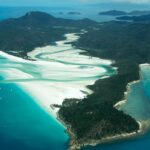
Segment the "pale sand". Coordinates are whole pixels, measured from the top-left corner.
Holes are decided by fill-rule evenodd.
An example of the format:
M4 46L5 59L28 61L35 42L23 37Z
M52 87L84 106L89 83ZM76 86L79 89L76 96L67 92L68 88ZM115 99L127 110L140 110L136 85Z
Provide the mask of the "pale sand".
M121 134L120 137L131 137L135 135L135 136L143 133L147 131L145 130L148 130L149 126L150 126L148 122L143 120L139 120L136 118L134 118L137 122L139 124L139 128L138 132L134 132L127 134L128 133L124 134ZM129 83L128 83L127 87L127 91L124 92L124 100L122 100L118 102L113 106L117 109L118 109L128 101L128 94L129 94L131 90L131 86L134 84L138 83L142 80L141 79L139 80L133 81ZM141 70L141 67L145 66L149 66L149 64L140 64L139 67ZM116 138L118 136L120 135L118 135L113 137ZM111 136L110 138L112 138Z
M74 42L78 40L79 38L79 36L76 36L75 33L71 33L73 34L65 34L66 40L62 41L58 41L56 42L56 46L49 46L37 48L31 52L28 53L28 57L29 56L34 59L38 60L42 60L35 57L39 54L44 53L50 53L48 54L43 54L41 58L44 60L44 58L52 60L58 59L62 61L73 62L77 63L78 64L94 64L92 65L99 64L110 65L114 62L113 61L101 59L100 58L83 55L80 55L81 52L86 52L86 51L78 49L76 49L70 44L66 44L64 43Z
M54 104L61 105L64 99L69 99L73 98L82 99L93 92L86 87L89 85L93 85L98 79L107 77L105 68L99 66L104 65L110 66L113 61L100 59L98 58L79 54L84 51L79 49L75 49L71 44L66 44L66 42L74 42L80 38L75 33L65 34L66 40L56 42L56 46L48 46L37 48L28 54L32 59L36 59L36 61L25 60L5 53L0 51L0 56L4 57L10 61L10 63L4 63L0 64L0 71L3 76L5 80L0 82L11 82L15 83L23 89L30 95L31 95L36 102L49 113L53 114L56 118L57 109L51 106ZM36 58L39 54L41 58Z

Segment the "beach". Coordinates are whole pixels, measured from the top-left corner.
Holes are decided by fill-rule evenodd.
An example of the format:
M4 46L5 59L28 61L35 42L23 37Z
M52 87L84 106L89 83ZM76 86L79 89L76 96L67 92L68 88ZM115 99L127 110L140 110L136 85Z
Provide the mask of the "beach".
M136 81L129 82L126 88L127 89L124 93L124 99L117 102L114 106L114 108L118 109L120 111L125 111L123 112L131 116L136 120L139 125L139 130L135 132L118 134L117 135L105 137L99 140L88 140L78 141L76 140L76 136L72 131L72 130L69 125L65 125L68 127L69 136L70 135L72 140L70 148L70 150L75 150L88 147L89 146L94 146L102 144L111 143L118 141L120 141L137 138L138 137L142 137L145 133L149 131L150 125L150 121L148 116L147 115L145 119L145 114L140 111L140 109L146 109L146 112L148 108L143 106L142 104L138 105L137 105L135 101L131 101L135 98L133 96L132 99L129 97L130 93L133 91L132 86L136 86L136 84L138 84L142 82L142 80L149 78L148 75L145 74L144 71L142 72L143 67L148 68L149 68L150 71L150 65L148 64L141 64L140 66L139 64L140 72L139 70L140 78L140 79ZM138 95L141 102L146 105L148 105L147 103L145 104L145 101ZM142 115L140 117L138 116L137 115L138 110ZM128 105L128 102L132 103L134 106L134 108L132 106L131 108L129 103ZM124 105L128 106L127 107L125 110ZM136 108L137 106L137 110L133 109ZM137 92L136 90L135 92ZM133 111L130 111L131 110Z
M54 107L54 105L61 106L61 105L65 99L71 99L75 98L81 100L93 92L88 88L89 85L93 85L97 80L107 78L112 75L116 73L117 68L110 67L113 61L109 60L104 60L99 58L83 55L86 51L74 48L71 43L79 39L80 37L74 33L64 35L66 40L56 42L56 45L41 47L35 49L27 54L29 58L33 59L35 61L27 60L14 56L8 54L0 51L1 62L0 69L2 78L1 83L11 83L15 84L22 90L29 95L40 108L46 112L51 116L56 119L60 120L60 122L64 124L65 127L68 127L68 132L72 140L70 149L72 150L91 145L94 146L98 144L107 143L119 140L131 138L139 136L144 133L147 128L147 122L142 121L135 118L139 125L139 129L137 132L120 134L119 135L109 136L99 140L83 141L80 143L76 142L74 133L71 130L70 126L63 122L60 115L58 116L59 107ZM128 102L128 94L130 93L132 85L138 84L141 80L131 82L127 86L127 90L124 94L124 100L120 101L114 105L115 108L120 110L122 106ZM125 113L126 113L134 117L134 115L126 110L125 109ZM148 64L144 64L139 67L148 66Z
M45 110L56 118L59 108L53 107L55 105L61 105L64 99L69 99L76 98L81 100L88 95L92 93L92 91L86 87L89 85L93 85L98 79L109 77L112 73L106 68L114 69L110 66L113 62L109 60L104 60L99 58L87 56L80 53L85 51L78 49L72 46L71 42L74 42L80 38L76 33L70 33L65 35L66 40L60 41L56 41L56 44L48 46L36 48L32 51L27 54L29 58L33 59L36 61L27 60L14 56L8 54L1 51L0 55L3 59L3 62L0 67L1 75L5 78L0 82L7 83L14 83L29 94L37 102L41 108Z

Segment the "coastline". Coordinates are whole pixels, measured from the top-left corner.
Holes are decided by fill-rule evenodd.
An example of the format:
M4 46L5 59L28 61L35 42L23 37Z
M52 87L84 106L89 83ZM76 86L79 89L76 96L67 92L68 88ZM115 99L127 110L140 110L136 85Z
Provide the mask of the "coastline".
M118 140L131 138L141 134L144 132L144 127L142 123L140 122L138 122L139 126L139 130L137 132L127 133L111 136L106 137L99 140L85 140L78 143L77 139L76 141L76 136L72 130L71 126L64 122L62 117L57 114L55 117L59 117L57 118L66 128L67 126L67 131L71 139L70 148L70 150L76 150L82 148L80 147L85 147L91 145L91 146L95 146L99 144L107 143L112 142ZM131 85L136 83L140 81L140 80L136 81L135 81L128 83L127 88L127 92L125 92L125 98L127 97L127 93L130 91L130 87ZM123 104L126 103L127 99L120 101L116 104L115 105L114 107L118 107ZM19 85L22 87L26 87L25 90L28 91L29 87L24 85ZM37 85L31 86L31 83L30 85L31 90L38 87L35 86ZM60 45L63 46L63 42L59 42ZM39 94L41 91L41 89L39 89ZM96 80L101 80L101 78L100 78ZM96 81L92 83L93 85ZM86 89L87 87L87 86L90 84L86 85ZM49 106L47 103L46 105L49 107ZM12 57L13 59L15 58L13 57ZM19 60L22 61L22 60L23 59ZM44 63L46 63L45 60ZM34 93L33 96L35 96ZM58 113L56 112L55 112L53 113ZM38 82L37 84L39 84Z
M135 119L136 121L139 125L139 129L140 130L129 133L124 133L106 137L99 140L85 140L81 142L78 142L78 141L75 134L72 130L71 126L64 121L62 117L58 114L57 117L59 118L57 118L67 129L67 133L69 134L70 138L70 145L69 150L78 150L85 147L90 146L95 146L101 144L111 143L116 142L121 140L125 140L135 138L143 135L149 128L149 123L143 121L139 121ZM128 100L127 96L131 89L130 89L132 85L140 82L141 80L141 75L139 80L136 80L128 83L126 87L127 90L124 93L124 99L116 103L114 106L117 109L127 102ZM140 74L141 66L150 65L148 64L140 64L139 67L139 72Z
M58 108L53 109L49 106L56 105L61 105L65 98L66 99L75 98L82 99L93 92L87 87L90 85L94 85L97 80L104 77L108 76L107 72L107 68L99 66L100 64L108 66L112 63L110 60L106 60L95 57L89 58L89 56L79 54L84 51L74 47L69 43L75 41L79 39L79 35L78 37L75 32L63 35L67 38L61 41L56 41L56 45L43 47L39 47L28 53L27 55L37 61L26 60L22 58L11 55L1 51L0 52L1 57L5 58L13 62L18 63L22 63L18 65L12 63L8 69L6 67L1 69L1 74L4 74L6 78L4 82L16 82L19 86L30 94L34 98L36 102L40 105L48 112L50 112L56 119L56 115ZM31 70L25 69L26 67ZM35 57L38 55L40 57Z
M124 92L124 99L118 102L113 106L117 109L122 105L125 104L128 100L128 98L127 98L129 91L130 93L130 88L132 85L137 83L140 82L140 78L139 80L133 81L128 83L126 87L127 90Z
M69 150L76 150L89 146L95 146L99 144L103 144L102 145L106 143L106 144L118 142L134 138L138 138L138 136L141 137L150 127L150 121L148 122L145 121L145 122L138 119L135 117L133 117L127 110L127 113L126 113L128 116L132 116L132 117L133 119L136 118L135 120L135 124L137 122L137 128L132 131L131 130L128 132L122 132L124 131L119 132L116 130L117 131L116 135L113 131L112 133L113 134L107 134L98 140L90 140L90 137L87 141L86 133L84 135L85 138L78 140L76 135L74 131L76 131L75 128L72 128L71 125L67 124L67 122L65 122L65 118L62 117L64 116L59 115L58 109L59 110L63 101L68 98L68 99L72 99L70 97L76 96L77 94L77 98L79 96L81 100L89 94L93 93L97 93L93 91L89 88L90 84L88 85L89 82L86 82L86 84L84 84L81 82L76 88L80 89L78 90L72 88L72 92L69 93L69 97L65 92L70 90L72 86L73 88L74 86L75 85L71 83L67 88L65 88L65 84L59 84L60 81L61 82L68 82L67 85L71 80L71 79L69 80L69 76L66 75L65 77L60 80L59 79L59 74L57 79L55 78L53 78L51 79L56 81L50 81L49 74L53 74L53 72L51 71L44 75L45 74L40 74L42 75L40 76L44 78L43 79L41 82L42 79L38 79L40 78L39 76L36 76L36 79L32 71L35 71L34 73L36 74L37 73L36 70L32 70L34 68L32 65L31 70L31 71L26 73L26 70L22 69L21 71L17 70L17 67L20 65L20 69L24 67L22 66L26 63L28 63L27 68L27 70L28 70L28 65L30 69L30 65L31 66L30 62L24 62L24 60L19 60L21 63L21 65L18 62L18 61L12 58L12 62L15 61L19 64L17 65L16 63L16 70L12 68L10 70L6 68L8 66L4 66L4 70L3 68L2 71L2 73L7 74L7 76L6 83L13 82L17 81L16 82L15 84L22 90L27 93L27 95L31 96L32 100L34 97L34 101L43 109L43 108L45 109L44 112L49 112L49 113L52 117L53 118L59 122L64 128L63 133L70 137L71 138ZM115 99L118 101L114 103L113 104L111 108L114 108L117 112L117 110L120 111L122 106L125 104L128 106L128 101L129 101L133 100L128 99L128 94L131 93L132 89L132 85L133 85L140 82L142 78L142 76L140 76L140 79L134 81L135 78L133 76L132 80L130 80L131 82L127 81L125 85L124 83L124 88L122 92L119 92L115 95L117 95L121 94L121 98ZM56 63L58 61L59 63L59 59L56 58L56 61L53 57L51 60L51 56L49 57L45 55L44 57L40 57L43 55L39 55L39 61L43 58L43 60L41 62L36 61L36 57L35 59L30 58L26 60L34 60L35 62L36 63L31 64L35 66L35 69L37 64L37 66L41 65L41 68L39 68L40 73L43 66L44 69L44 66L48 65L47 60L48 60L52 61L49 63ZM101 77L98 78L93 81L93 79L87 77L87 80L91 80L91 85L93 85L94 89L96 86L95 82L104 78L110 77L112 75L108 75L108 76ZM136 55L133 58L135 58L135 64L137 64L138 60L139 59L144 59L144 55L144 53L142 53L143 55L140 56L143 56L143 57L139 58L137 57L141 55L140 54L140 53ZM56 45L54 46L62 46L62 47L67 43L63 42L66 40L62 41L56 41ZM127 52L122 54L120 50L118 54L118 55L121 59L125 57L124 55L128 54L128 49ZM93 27L93 32L95 29L98 34L98 30L100 30L100 28L98 27L91 26L91 31ZM133 44L133 54L134 52L134 48L138 50L138 48L137 47L143 48L143 51L145 52L144 48L139 46L134 46L134 42ZM61 72L63 69L59 71L57 70L58 72L55 74L53 75L56 76L60 73L61 75L60 76L61 76L65 75L62 73L62 75ZM125 40L123 44L121 43L120 45L124 45L125 42L127 45L131 46L131 50L132 49L132 45L128 44L129 43ZM86 51L85 51L81 49L81 51L77 53L85 55ZM117 45L112 39L112 43L115 43L114 45L116 46L114 49L116 49L116 52L118 52ZM57 93L57 94L53 96L57 98L56 99L52 98L50 93ZM62 66L57 65L53 65L52 69L53 68L55 67L55 69L59 67L61 68ZM126 62L125 65L128 63L132 63L132 55L131 54L131 58L128 60L131 60L131 62L129 61ZM57 85L58 84L60 85L57 87L56 86L54 90L48 88L51 87L52 87ZM14 51L10 51L10 55L12 53L17 56L16 52ZM82 65L80 69L86 70L86 67ZM122 121L115 120L115 123L119 124ZM41 48L41 53L43 51L42 47L40 47L36 50L39 51ZM76 61L70 57L70 59L72 59L76 64L76 62L80 64L81 62ZM80 37L75 34L74 33L74 37L76 35L77 40ZM46 82L53 82L52 84L45 84L46 83ZM114 46L110 44L110 48L113 49ZM97 53L96 54L95 58L99 58L102 56L96 57L98 56ZM127 39L129 41L133 42L132 41L132 36L129 40ZM143 64L138 66L146 65L146 66L150 64ZM89 69L89 72L87 72L87 74L91 72L93 71ZM54 106L56 101L57 104L59 106ZM101 42L100 40L97 40L95 46L99 41ZM134 103L135 101L131 102L134 104L136 108L136 104ZM55 133L56 136L59 137L59 134ZM59 94L60 90L62 92L60 96ZM124 34L118 35L123 37ZM127 50L126 49L125 45L123 50ZM105 38L109 40L109 37L105 36L107 37ZM73 115L69 115L69 116L73 118ZM95 124L89 119L93 125ZM107 43L104 42L104 45L107 45ZM46 48L48 49L51 48L47 46ZM114 64L116 63L111 63L110 66ZM64 81L65 78L66 78L68 81ZM41 121L39 116L41 115L38 115L39 120ZM127 128L129 128L131 127L126 125ZM99 132L98 131L98 129L97 129L95 133ZM68 43L68 49L69 47L69 45L72 45ZM34 81L32 83L28 83L32 81L30 80ZM107 106L107 103L104 105L102 106ZM128 34L129 31L124 33ZM83 31L83 33L84 35L84 32L88 32L87 31ZM77 122L78 125L81 125L79 124L81 123ZM89 57L93 57L90 55L89 53ZM67 59L66 60L61 62L62 63L66 61ZM96 76L93 76L93 78L96 78ZM42 84L43 80L45 83L43 85L43 82ZM104 109L104 111L107 111L107 109ZM39 144L37 141L35 144ZM114 148L108 148L111 150ZM78 71L76 70L75 70L74 73ZM146 42L144 40L145 44L146 46ZM131 71L132 69L132 64L131 66ZM15 80L16 77L18 81ZM118 128L114 127L116 128L114 129L120 129ZM111 24L112 28L114 27ZM107 36L107 32L104 30L106 33ZM84 62L84 59L81 61ZM101 71L103 72L103 70L98 70ZM83 86L83 89L80 87ZM58 131L56 130L51 130L54 131ZM121 144L122 147L124 147L123 145ZM105 29L108 29L109 25L108 27ZM112 32L108 30L110 33ZM133 40L135 43L136 41L135 39L135 41ZM105 59L104 57L104 61L105 63ZM137 72L138 74L138 70L137 68ZM85 77L84 75L82 79ZM74 79L76 78L72 79L72 80L76 80ZM34 91L36 92L32 92L32 90ZM101 90L97 90L98 92ZM88 113L90 114L92 111ZM138 41L140 45L140 42L137 40ZM96 68L92 69L95 70ZM78 75L77 78L79 79ZM98 120L100 121L99 117ZM138 143L137 141L135 144L135 146L137 142ZM67 30L70 31L70 30L71 29ZM117 33L117 32L118 31L114 32ZM141 46L143 44L142 42ZM66 62L67 63L71 61ZM43 63L43 65L40 64ZM128 68L128 67L129 66L125 67ZM105 69L105 70L109 71L106 69ZM79 73L82 74L82 73L83 72ZM55 82L57 82L58 83L54 83ZM119 84L118 84L119 86L121 85ZM140 111L139 111L140 113L142 112ZM47 125L46 122L45 125ZM48 134L50 133L48 132L47 132ZM45 140L44 137L43 140ZM127 150L129 149L127 148L126 148ZM57 25L56 28L57 30ZM133 33L134 35L134 30ZM93 38L92 35L91 37ZM115 38L118 39L120 38ZM121 39L120 42L122 39L121 37ZM32 50L31 53L32 55ZM52 53L53 55L53 50ZM130 50L129 53L130 55ZM24 52L19 52L22 53ZM64 57L63 55L62 58ZM70 64L71 65L72 61ZM94 67L94 62L93 65ZM51 66L46 66L49 67ZM31 77L30 74L30 73L31 73ZM114 84L113 81L112 83ZM68 96L67 98L65 97ZM43 106L41 105L44 104ZM83 111L82 109L82 111L81 114ZM41 126L40 123L39 125ZM122 31L121 29L120 31ZM97 37L96 35L95 37ZM99 36L98 38L100 38ZM118 48L120 48L121 46ZM66 51L65 49L64 51ZM64 60L63 58L62 60ZM12 67L11 65L10 67ZM58 91L58 87L59 89ZM48 92L49 90L49 94ZM99 97L98 95L97 97ZM144 106L143 108L145 108ZM125 113L125 111L123 112ZM108 114L107 116L109 116ZM42 118L44 118L43 116ZM128 121L127 119L126 121ZM108 127L107 129L109 129ZM64 131L65 129L65 133ZM114 130L110 130L112 131ZM42 137L41 135L40 137ZM90 29L89 30L90 32ZM99 49L99 46L98 47ZM55 51L54 52L55 54ZM67 56L67 53L66 54ZM38 57L37 58L38 60ZM46 72L46 69L45 70ZM22 78L19 78L20 77ZM79 84L79 81L78 82ZM9 110L8 111L9 113ZM111 113L110 114L111 116ZM30 121L29 122L30 124ZM131 125L132 127L132 124ZM83 128L82 129L83 131ZM56 142L57 144L57 141Z
M145 123L145 126L143 123L139 122L138 121L139 126L139 130L137 132L125 133L120 134L112 136L110 136L97 140L88 140L80 142L79 143L77 139L76 141L76 136L74 132L72 130L71 126L69 124L65 123L63 119L62 119L60 115L57 115L57 119L66 127L66 131L68 134L70 138L70 142L68 150L81 150L79 149L89 146L93 146L91 147L96 146L102 144L111 143L116 142L122 140L131 139L142 135L146 132L147 128Z
M73 68L73 72L75 75L72 74L68 76L68 77L67 81L65 76L65 82L69 81L70 76L75 76L77 79L81 77L86 79L85 81L81 79L75 83L70 84L70 87L68 83L67 84L67 85L60 83L62 82L61 80L56 83L63 87L67 86L65 90L59 98L57 95L57 99L54 99L51 103L48 103L48 97L47 100L47 106L43 105L49 112L49 108L46 108L50 106L51 111L55 118L57 117L57 113L60 109L57 107L51 107L51 106L56 105L61 105L64 100L68 98L69 99L73 98L82 99L89 95L93 93L88 87L90 85L94 85L97 80L108 77L110 75L105 75L106 71L107 73L107 68L103 67L100 67L99 64L109 66L112 64L112 61L110 60L101 59L97 57L94 57L90 58L89 56L81 54L81 52L83 53L84 52L85 53L86 51L73 47L72 42L76 41L81 37L77 35L79 33L68 33L63 36L67 39L60 41L56 41L56 45L35 48L35 49L27 54L31 59L37 60L34 62L43 62L48 64L50 61L50 64L54 66L52 67L55 68L60 68L59 75L62 68L65 68L69 74L68 67L69 64L72 70ZM31 91L32 87L37 88L31 84L30 83L30 87L24 84L21 85L26 88L27 91ZM78 75L78 73L80 70L84 71L85 69L86 73L89 69L89 73L88 74L92 77L88 79L87 74L82 73ZM36 93L31 93L35 98L36 96L34 95L38 93ZM71 89L72 93L67 92L68 90L69 92L69 88ZM97 76L93 76L92 74L95 74L96 72ZM83 30L80 34L84 34ZM69 60L73 59L72 62ZM55 65L56 65L57 62L57 67L53 65ZM77 74L74 73L76 70ZM37 98L37 100L39 96L38 94ZM43 52L43 56L41 55ZM78 68L75 66L79 66ZM101 75L102 73L102 77L100 77ZM39 92L40 94L40 90L39 88ZM57 101L59 100L61 97L61 100ZM59 55L61 54L62 56ZM115 69L117 68L112 68ZM56 77L58 76L57 74ZM53 85L49 86L50 87Z

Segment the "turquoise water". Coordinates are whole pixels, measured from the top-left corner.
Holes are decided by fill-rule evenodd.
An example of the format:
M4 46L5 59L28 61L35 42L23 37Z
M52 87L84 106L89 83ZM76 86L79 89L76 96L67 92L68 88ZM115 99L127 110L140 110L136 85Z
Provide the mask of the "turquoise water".
M9 18L15 18L23 16L26 13L30 11L42 11L53 15L60 18L73 19L77 20L78 19L89 18L93 20L99 21L100 22L114 20L115 18L116 17L99 15L98 14L100 10L101 9L94 7L86 7L72 6L74 7L60 6L52 7L48 6L50 7L0 7L0 20L3 20ZM81 15L68 15L68 12L73 12L71 11L80 12L81 12ZM63 14L60 14L60 12L63 12Z
M33 99L29 96L17 86L14 84L2 84L1 82L0 87L0 145L0 150L67 150L69 142L69 138L65 132L65 128L56 120L44 111L35 103ZM131 92L128 97L133 100L133 103L129 103L130 110L136 110L140 114L139 116L136 114L139 119L144 119L140 116L143 109L139 111L137 106L141 106L147 109L142 115L149 119L150 113L148 113L149 107L149 97L145 94L145 90L148 94L150 90L150 83L149 77L150 71L146 68L143 72L143 81L132 86L131 88ZM140 137L133 139L118 142L110 144L102 145L94 147L89 147L83 149L85 150L134 150L132 149L140 150L144 149L145 150L149 150L150 146L150 131L148 133ZM140 93L144 102L136 99L140 97ZM131 111L134 115L135 111ZM134 103L135 107L132 104Z
M21 60L16 57L11 56L5 53L1 53L0 60L0 76L3 78L0 78L0 150L67 150L69 142L69 137L63 125L55 119L55 117L47 113L51 111L51 110L49 102L55 98L58 98L51 104L56 103L59 98L59 94L63 93L70 90L70 88L64 88L69 83L71 83L71 88L83 82L84 82L88 85L86 82L90 80L95 81L101 77L111 75L117 72L108 65L102 64L100 60L98 61L93 58L91 63L89 57L80 58L78 54L74 56L69 53L69 57L74 58L79 57L79 61L83 63L77 63L67 60L59 61L62 59L55 56L57 59L52 63L48 60L43 59L48 62L46 64L41 61L29 61ZM28 87L34 85L31 90L36 94L40 92L42 97L40 97L41 103L38 103L37 97L32 95L29 89L27 94L26 89L18 83L24 83L28 84ZM67 53L61 53L63 51L59 51L64 59ZM45 89L40 88L40 91L38 86L45 85L47 82ZM102 72L97 68L102 68L106 70L106 72ZM89 71L90 68L90 73L85 76L81 76ZM46 101L46 105L42 105L47 98L49 103ZM45 57L45 53L43 51L39 51L41 52ZM69 52L75 51L69 48ZM55 90L49 88L54 86ZM47 56L51 56L51 53L48 53ZM50 110L45 112L45 107L47 108L46 110ZM62 48L67 45L63 44ZM46 89L48 92L44 93ZM63 85L61 88L61 83ZM32 82L32 85L29 83ZM95 69L91 68L95 67ZM35 91L39 91L37 93ZM89 64L85 63L88 62ZM52 94L57 93L54 95Z
M129 114L135 118L137 119L135 120L142 121L148 121L150 118L150 102L149 98L146 93L146 90L149 90L150 92L150 86L149 88L145 87L143 87L144 85L143 83L146 81L141 81L141 82L134 84L130 87L130 92L128 94L128 101L123 105L121 109L128 114Z
M3 78L0 83L0 150L68 150L69 138L65 132L65 128L55 119L44 111L39 105L35 103L34 99L27 94L15 84L7 82L5 83L2 82ZM131 91L128 96L129 101L128 102L125 110L133 116L139 119L143 119L145 120L150 118L150 75L149 77L150 71L150 67L145 67L141 73L142 77L142 81L131 86ZM122 141L110 144L102 145L94 147L88 147L83 150L132 150L135 148L138 150L149 150L150 146L150 131L148 133L138 138L130 140ZM17 62L16 63L5 58L1 57L0 59L1 63L1 67L7 70L10 68L17 68L21 70L29 73L33 71L33 65L29 64ZM107 73L112 72L111 68L104 66L99 67L104 67L107 71Z
M142 80L141 81L137 83L132 85L130 88L130 92L128 95L128 100L127 102L121 109L127 113L131 115L135 118L140 121L144 121L145 122L150 123L150 66L142 66L141 68L141 72L140 72ZM117 142L110 144L106 144L97 146L93 148L94 147L88 147L83 150L134 150L132 149L139 150L149 150L150 148L150 131L148 131L148 132L140 137L137 137L137 138L124 141Z
M0 150L66 150L68 146L69 138L65 132L65 128L48 114L39 107L27 94L14 84L0 84Z
M127 140L126 141L118 142L110 144L104 145L93 147L88 147L83 150L149 150L150 148L150 133L147 134L139 138Z
M26 93L14 84L8 83L0 83L0 150L68 150L69 138L65 132L65 128L56 120L51 116L41 109L41 107L35 103L33 99ZM150 97L150 71L147 67L143 71L144 79L143 83L140 83L132 86L132 91L129 96L133 103L128 103L128 110L134 115L140 119L145 119L150 118L150 103L149 105ZM148 133L138 138L130 140L122 141L110 144L102 145L94 147L89 147L83 149L85 150L134 150L132 149L141 150L150 150L150 131ZM18 17L22 15L31 10L43 10L47 12L51 13L59 17L58 12L63 10L58 9L57 11L46 8L0 8L0 19L5 19L11 17ZM103 20L99 16L95 16L91 15L90 17L99 20ZM84 17L88 16L90 14L86 14ZM67 18L69 16L64 16ZM8 63L10 63L8 59ZM140 106L142 107L135 107ZM70 10L65 11L71 11Z

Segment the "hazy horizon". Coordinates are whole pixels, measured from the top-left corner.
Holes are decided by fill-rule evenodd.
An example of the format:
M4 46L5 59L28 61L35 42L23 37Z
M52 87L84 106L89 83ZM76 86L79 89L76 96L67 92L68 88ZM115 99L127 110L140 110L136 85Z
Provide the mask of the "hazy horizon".
M100 11L111 10L120 10L125 11L140 10L150 10L150 5L145 5L144 3L141 7L141 5L134 4L122 3L113 4L115 3L111 4L104 3L100 4L95 4L97 5L92 4L80 5L81 6L72 5L74 6L70 5L48 5L46 6L42 5L44 6L32 5L22 5L22 6L17 5L11 6L13 5L0 5L1 8L6 7L15 8L13 7L24 8L26 7L31 8L35 7L33 8L65 8L78 9L82 10L80 9L87 8L88 10L89 6L91 8L95 8Z
M85 8L92 7L104 10L116 9L119 10L150 10L150 0L108 0L107 2L104 0L75 0L77 1L71 0L54 0L56 1L48 0L37 0L39 1L33 0L4 0L6 1L0 0L0 7L54 7L79 8Z

